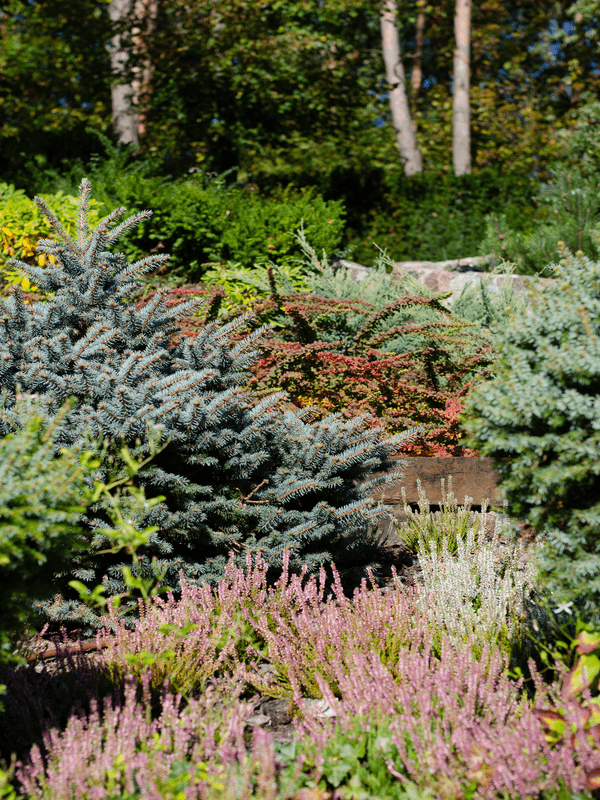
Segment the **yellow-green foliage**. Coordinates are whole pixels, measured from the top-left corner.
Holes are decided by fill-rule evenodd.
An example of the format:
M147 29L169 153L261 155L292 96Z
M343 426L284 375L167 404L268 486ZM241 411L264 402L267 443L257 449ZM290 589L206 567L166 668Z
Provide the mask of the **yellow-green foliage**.
M221 307L226 312L230 312L237 308L243 311L245 307L251 307L259 297L264 299L270 294L270 288L266 263L257 264L252 267L245 267L237 262L220 263L210 262L210 268L203 274L202 283L211 287L219 285L224 287L226 295ZM300 292L308 292L312 289L305 279L306 268L298 258L298 263L283 263L278 265L271 263L278 286L283 293Z
M38 239L50 237L51 229L47 221L39 215L33 200L27 197L24 191L8 184L0 183L0 282L12 285L20 285L25 291L36 290L27 277L7 266L7 261L12 258L20 260L33 266L44 266L46 262L46 254L35 255ZM68 233L75 229L78 198L59 192L55 194L41 194L43 198L52 204L57 211ZM90 222L96 225L105 212L104 204L92 198L90 202ZM54 261L54 256L49 255L50 261Z

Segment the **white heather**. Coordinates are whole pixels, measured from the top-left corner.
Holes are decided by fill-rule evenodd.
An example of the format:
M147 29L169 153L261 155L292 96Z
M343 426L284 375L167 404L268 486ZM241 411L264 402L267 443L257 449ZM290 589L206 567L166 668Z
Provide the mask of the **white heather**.
M506 521L497 516L491 540L487 534L488 520L485 510L467 531L466 536L457 538L457 552L455 556L449 554L446 538L438 548L434 541L426 542L421 538L418 543L418 555L423 574L423 585L420 589L417 602L423 614L427 616L434 628L446 630L454 641L461 642L470 634L483 643L505 636L511 639L517 634L526 613L526 601L534 587L536 573L524 557L525 548L522 542L505 543L500 539Z

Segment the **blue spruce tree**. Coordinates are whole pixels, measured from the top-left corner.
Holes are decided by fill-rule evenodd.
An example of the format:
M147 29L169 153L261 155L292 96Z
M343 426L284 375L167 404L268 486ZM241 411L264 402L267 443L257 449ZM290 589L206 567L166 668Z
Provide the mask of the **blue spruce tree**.
M57 240L41 239L37 250L53 257L43 269L11 261L47 295L46 301L26 304L18 287L0 306L0 387L7 392L0 427L1 436L19 424L14 408L17 389L38 395L50 413L56 413L70 396L76 399L56 441L57 449L82 443L88 430L108 445L106 460L96 477L104 477L119 447L125 443L137 457L149 453L149 431L159 426L166 448L136 476L148 496L163 494L167 499L136 522L142 528L152 525L159 527L141 553L140 568L146 577L159 570L166 584L177 588L180 571L190 583L214 582L222 576L230 553L243 564L249 551L260 555L276 570L287 548L293 570L335 561L342 573L377 565L377 549L370 531L389 510L370 499L376 486L399 477L389 457L410 433L386 439L377 431L366 429L362 418L345 421L336 414L312 424L306 413L287 408L283 393L258 400L243 387L265 328L232 343L232 336L242 330L250 315L242 316L227 325L209 322L196 339L172 343L177 317L190 311L197 300L167 310L168 290L162 290L139 311L130 299L142 287L136 277L154 270L169 257L155 254L130 265L123 255L108 250L124 232L151 216L148 210L113 225L126 209L116 209L91 232L88 223L89 183L85 178L80 187L76 242L40 197L34 201L52 227ZM96 530L107 525L101 507L88 508L89 549L60 584L63 601L53 606L57 620L77 619L79 605L64 586L74 576L91 586L102 581L110 595L124 591L120 558L100 553L109 541ZM389 473L367 481L372 472Z

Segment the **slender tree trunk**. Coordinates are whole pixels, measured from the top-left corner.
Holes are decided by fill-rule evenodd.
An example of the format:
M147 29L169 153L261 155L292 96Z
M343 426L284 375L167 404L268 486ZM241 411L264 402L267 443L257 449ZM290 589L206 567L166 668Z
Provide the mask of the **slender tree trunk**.
M411 78L411 98L414 104L419 93L422 82L422 64L424 37L426 18L424 7L426 0L419 0L416 24L415 49L415 53Z
M132 42L134 51L139 58L143 58L142 66L134 66L132 71L134 75L132 82L132 100L134 109L137 113L137 130L138 140L145 135L147 121L146 112L143 106L148 99L153 71L153 66L148 53L147 42L155 30L159 4L157 0L136 0L134 13L135 23L131 30Z
M124 78L129 60L129 55L125 41L128 34L124 32L118 32L111 38L110 55L113 78L118 81L111 86L113 127L118 143L123 144L131 143L137 146L139 142L138 133L138 120L132 104L133 88L131 83L125 82ZM130 17L132 10L133 0L111 0L108 6L109 17L114 24L123 31L123 25Z
M470 50L471 0L456 0L455 13L455 35L456 47L454 53L453 100L453 161L454 171L457 176L471 172L470 122Z
M413 174L422 172L422 159L417 147L406 91L406 83L405 74L401 59L399 37L396 25L396 0L385 0L384 8L381 15L381 22L382 50L388 84L391 115L405 175L409 176Z

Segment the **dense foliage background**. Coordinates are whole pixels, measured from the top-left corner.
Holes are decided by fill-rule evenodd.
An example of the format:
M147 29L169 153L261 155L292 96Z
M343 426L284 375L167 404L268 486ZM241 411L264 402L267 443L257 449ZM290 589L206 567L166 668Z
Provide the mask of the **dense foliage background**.
M598 93L597 1L489 0L474 4L471 37L471 116L472 174L456 178L452 171L452 77L454 1L409 0L400 4L397 21L411 110L425 172L410 179L404 178L391 124L379 26L380 0L147 0L131 3L130 21L112 22L108 0L9 0L0 6L0 179L32 194L76 187L95 152L105 158L113 133L111 86L145 75L137 98L139 143L126 147L128 158L150 178L182 179L192 174L228 173L226 180L252 193L278 200L282 191L310 187L325 200L342 202L347 219L340 246L353 246L352 257L363 264L374 256L373 242L388 248L393 259L444 259L476 254L483 240L515 257L515 248L505 247L509 233L530 237L537 221L553 213L539 197L542 183L555 178L559 162L579 165L588 148L585 130L571 135ZM110 63L117 33L130 58L118 77ZM135 45L131 20L140 12L143 47ZM417 48L415 36L419 14L424 19L424 40ZM110 202L122 202L119 187L110 182ZM534 272L533 259L524 259L520 269ZM586 119L593 131L595 113Z

